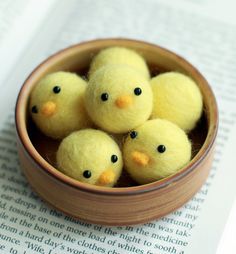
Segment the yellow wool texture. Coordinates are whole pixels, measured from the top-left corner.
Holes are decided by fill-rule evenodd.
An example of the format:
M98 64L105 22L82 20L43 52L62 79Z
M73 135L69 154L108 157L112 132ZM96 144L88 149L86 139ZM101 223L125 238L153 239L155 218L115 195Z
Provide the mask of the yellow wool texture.
M153 96L150 84L147 80L134 69L125 65L110 65L99 69L90 79L88 85L85 95L85 102L86 108L91 118L95 123L96 125L105 130L112 133L124 133L144 123L150 116L153 104L152 99ZM105 97L105 100L101 99Z
M185 75L180 73L174 72L170 72L161 74L151 79L151 85L153 92L153 109L151 119L159 118L166 119L176 124L181 128L187 132L193 129L200 118L202 113L203 107L203 103L202 96L200 90L197 85L192 79Z
M84 95L87 85L86 81L85 81L77 75L72 73L60 71L47 75L36 85L31 94L30 101L30 110L32 118L39 129L46 135L55 139L62 139L73 131L90 127L92 124L85 109L84 102Z
M191 158L191 144L187 136L183 130L173 123L163 119L154 119L146 122L141 126L134 130L136 133L135 137L131 138L133 132L127 137L123 147L123 155L125 168L133 179L140 184L147 184L171 175L174 174L189 162Z
M103 50L102 50L96 55L92 61L89 72L89 77L90 77L98 70L102 67L112 64L124 64L134 68L135 69L147 79L150 79L150 75L148 67L144 59L140 54L133 50L127 48L121 47L110 47Z
M78 131L74 132L64 139L61 143L57 152L57 163L58 169L67 175L82 182L95 185L101 185L107 187L112 187L117 181L120 176L122 169L123 165L123 161L121 151L116 143L109 135L102 131L93 129L85 129ZM88 171L90 172L90 177L84 177L89 174ZM117 158L116 162L114 159L115 155Z

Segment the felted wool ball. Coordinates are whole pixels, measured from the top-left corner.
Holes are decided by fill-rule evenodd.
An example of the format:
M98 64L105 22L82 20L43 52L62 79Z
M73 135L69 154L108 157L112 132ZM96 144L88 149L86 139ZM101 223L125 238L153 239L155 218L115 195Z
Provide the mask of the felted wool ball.
M112 64L124 64L134 68L147 79L151 78L150 77L149 70L145 61L143 57L135 51L127 48L121 47L110 47L100 51L94 58L92 61L89 72L89 74L90 78L93 74L93 73L100 69L101 67Z
M174 72L169 72L157 76L151 79L151 85L153 92L153 109L151 119L160 118L169 120L176 124L181 128L187 132L193 129L200 118L202 113L203 107L203 103L202 96L200 90L197 85L192 79L187 76L180 73Z
M152 99L152 91L149 82L139 73L134 69L125 65L109 65L99 69L90 79L88 85L85 95L85 104L89 115L96 125L105 130L112 133L124 133L144 123L149 117L151 113L153 104Z
M62 141L57 152L57 164L59 169L65 174L69 176L82 182L97 185L109 187L113 186L117 181L120 176L122 170L123 164L122 155L120 149L116 143L109 135L102 131L93 129L85 129L83 130L77 131L71 134Z
M146 122L141 126L130 132L123 146L123 155L125 168L133 179L140 184L145 184L150 183L176 173L178 171L190 161L191 157L191 144L185 132L173 123L163 119L154 119Z
M84 95L87 85L85 81L77 75L72 73L60 71L47 75L36 85L31 94L29 106L32 118L39 129L46 135L56 139L60 139L68 135L73 131L91 126L91 121L85 109L84 102Z

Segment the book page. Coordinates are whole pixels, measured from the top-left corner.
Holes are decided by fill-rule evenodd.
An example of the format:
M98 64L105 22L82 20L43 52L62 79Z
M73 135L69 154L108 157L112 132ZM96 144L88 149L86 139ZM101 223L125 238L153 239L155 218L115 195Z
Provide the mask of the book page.
M229 217L227 223L225 227L224 232L219 244L216 254L226 253L229 254L233 254L235 253L236 245L235 239L236 231L236 199L234 202L233 208L231 209Z
M236 29L235 25L213 17L207 17L199 12L193 12L194 8L188 10L184 7L166 4L161 1L136 1L132 0L106 1L79 0L81 1L70 1L70 5L55 12L53 17L47 18L40 34L24 54L23 64L7 82L7 87L0 96L0 113L2 117L0 131L0 245L1 253L45 253L60 254L69 253L88 254L93 253L122 254L126 253L163 254L167 253L188 254L203 253L212 254L216 253L217 246L235 196L236 186L234 182L236 175L234 168L236 159L233 155L236 135L235 125L236 115L236 88L234 84L236 79L236 59L235 55L236 35ZM144 40L160 45L178 53L186 58L200 70L212 86L217 98L220 114L220 123L215 156L210 174L206 182L198 193L186 204L176 211L158 220L137 226L109 227L91 224L77 220L55 210L43 202L30 188L20 169L15 144L15 139L13 107L17 91L27 75L42 59L62 48L86 40L106 37L125 37ZM59 21L65 11L64 21ZM41 39L46 36L47 41ZM206 1L202 0L203 6Z
M198 13L202 17L210 18L214 20L216 19L221 22L229 24L233 24L236 25L235 12L235 1L233 0L224 0L226 1L220 0L185 0L169 1L161 0L161 2L171 7L184 10L188 12L189 13Z
M53 5L54 0L44 0L40 1L24 0L17 0L13 1L9 0L0 1L0 54L2 62L2 66L0 69L0 82L2 83L5 78L7 78L7 75L12 68L15 61L19 59L21 53L31 41L36 33L38 28L49 12Z

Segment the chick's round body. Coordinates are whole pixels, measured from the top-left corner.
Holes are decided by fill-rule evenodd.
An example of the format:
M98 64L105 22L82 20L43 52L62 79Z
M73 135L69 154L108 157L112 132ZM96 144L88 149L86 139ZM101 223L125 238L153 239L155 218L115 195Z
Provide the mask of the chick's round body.
M191 158L191 144L185 132L176 125L166 120L158 119L150 120L146 122L141 126L132 131L131 131L124 144L123 149L123 153L125 168L133 179L139 183L142 184L150 183L168 176L175 173L188 163Z
M192 79L185 75L180 73L174 72L166 72L168 73L161 74L151 79L151 85L153 92L153 109L151 117L152 119L159 118L166 119L176 124L181 128L187 132L191 131L195 126L201 116L203 107L203 103L202 96L200 90L197 85Z
M86 81L85 81L77 75L72 73L59 71L48 75L41 80L39 82L33 90L30 97L30 101L29 105L32 118L39 129L46 135L55 139L62 139L73 131L89 127L92 125L91 121L85 109L84 102L84 95L87 85Z
M137 70L144 78L149 79L150 77L149 70L147 65L144 59L140 54L133 50L123 47L110 47L100 51L93 59L90 67L89 74L90 77L98 70L102 67L113 64L122 64L127 65Z
M93 75L89 81L85 96L85 103L87 111L89 115L96 125L105 130L112 133L124 133L140 125L148 119L151 113L153 104L152 99L152 91L149 82L134 69L125 65L109 65L100 69Z
M86 129L78 131L71 134L62 141L57 152L57 163L58 169L67 175L82 182L91 184L96 185L110 187L114 186L120 176L122 169L123 165L123 161L121 151L116 143L109 135L102 131L93 129Z

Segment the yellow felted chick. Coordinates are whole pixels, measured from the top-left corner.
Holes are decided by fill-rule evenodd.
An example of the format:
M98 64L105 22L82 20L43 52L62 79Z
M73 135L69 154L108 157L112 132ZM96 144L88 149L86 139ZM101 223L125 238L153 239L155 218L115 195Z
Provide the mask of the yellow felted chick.
M89 72L89 74L90 78L93 74L93 73L100 69L101 67L112 64L124 64L134 68L135 69L147 79L151 78L150 77L149 70L145 61L143 57L133 50L127 48L121 47L111 47L103 50L98 53L94 58L91 64Z
M44 77L36 86L31 93L30 102L30 111L33 119L38 128L46 135L53 138L58 139L65 137L73 131L91 126L91 122L85 109L84 102L84 95L87 85L87 83L81 78L75 74L61 71L50 74Z
M57 164L59 169L67 175L82 182L97 185L109 187L113 186L117 181L122 171L123 163L121 152L117 144L109 135L104 132L99 130L89 129L77 131L71 134L63 140L59 147L57 154Z
M200 118L202 113L203 106L203 102L202 97L200 90L195 82L190 78L180 73L174 72L169 72L157 76L151 79L151 85L153 92L153 109L151 119L158 118L166 119L175 123L181 128L187 132L193 129Z
M133 179L139 183L142 184L150 183L175 173L188 163L191 157L191 144L186 135L185 132L176 125L166 120L160 119L154 119L146 122L141 126L130 133L125 142L123 148L123 155L125 168Z
M112 133L124 133L140 125L149 118L152 110L152 91L149 82L140 74L134 69L125 65L110 65L99 69L91 78L88 85L85 96L85 104L88 112L92 120L101 128Z

